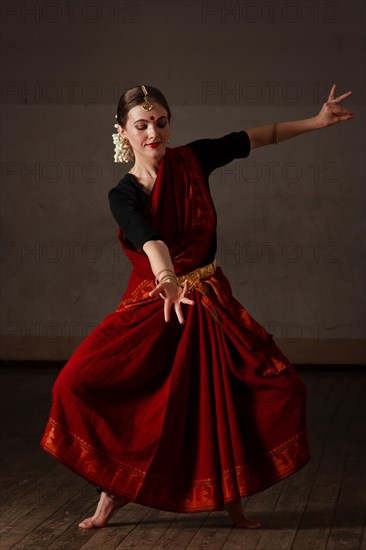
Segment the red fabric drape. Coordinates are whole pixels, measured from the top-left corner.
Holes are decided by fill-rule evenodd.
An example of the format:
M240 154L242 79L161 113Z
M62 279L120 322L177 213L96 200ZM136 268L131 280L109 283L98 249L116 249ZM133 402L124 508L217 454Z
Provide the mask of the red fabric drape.
M133 267L128 286L115 312L108 315L81 344L68 361L54 384L52 408L41 444L44 449L87 480L139 503L165 510L184 512L222 509L224 504L265 489L304 466L310 458L306 424L306 389L295 370L267 332L232 295L230 284L219 266L212 275L198 283L189 295L195 302L195 306L183 305L185 324L180 325L173 311L169 323L164 322L162 298L149 298L148 294L154 287L154 279L147 256L128 241L120 230L119 240ZM188 146L166 150L154 187L145 208L145 216L167 243L177 275L185 274L205 264L216 228L216 213L208 188L195 155Z

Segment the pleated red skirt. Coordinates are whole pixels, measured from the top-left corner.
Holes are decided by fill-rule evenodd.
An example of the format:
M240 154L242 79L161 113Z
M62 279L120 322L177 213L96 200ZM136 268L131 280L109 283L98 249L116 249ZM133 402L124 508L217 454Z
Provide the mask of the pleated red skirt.
M154 288L154 280L134 280L133 289L120 304L84 341L68 361L54 384L52 409L41 444L44 449L85 479L138 503L167 511L188 512L223 509L225 504L266 489L304 466L310 459L306 422L306 389L298 374L263 327L257 323L232 295L229 282L219 266L213 275L199 282L189 295L195 302L194 306L182 304L186 324L180 325L173 310L169 323L164 322L162 298L148 299L148 292Z

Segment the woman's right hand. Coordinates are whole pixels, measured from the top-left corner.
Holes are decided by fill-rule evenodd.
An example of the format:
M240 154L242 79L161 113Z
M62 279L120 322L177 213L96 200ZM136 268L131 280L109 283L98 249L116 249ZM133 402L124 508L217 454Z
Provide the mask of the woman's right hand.
M188 291L188 280L185 280L183 288L177 285L175 281L171 279L168 279L158 284L154 290L149 293L150 298L159 294L164 301L164 318L167 323L170 319L170 312L172 305L173 305L180 324L184 324L184 319L181 304L184 303L191 305L195 305L195 302L187 297Z

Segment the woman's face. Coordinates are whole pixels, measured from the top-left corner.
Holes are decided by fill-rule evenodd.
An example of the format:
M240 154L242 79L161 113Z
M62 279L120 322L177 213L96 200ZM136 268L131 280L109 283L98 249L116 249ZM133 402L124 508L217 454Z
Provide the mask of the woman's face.
M170 128L167 111L159 103L154 102L153 107L150 111L146 111L139 105L135 106L129 111L126 126L119 130L120 134L128 139L133 149L136 158L152 159L157 160L164 156L167 143L169 139L170 132Z

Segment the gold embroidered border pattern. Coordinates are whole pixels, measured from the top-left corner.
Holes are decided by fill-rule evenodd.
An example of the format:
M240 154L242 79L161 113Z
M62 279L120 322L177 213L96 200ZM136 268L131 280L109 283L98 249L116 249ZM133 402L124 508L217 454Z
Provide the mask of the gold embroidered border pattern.
M193 271L186 274L177 276L179 286L183 287L185 280L188 280L188 291L192 290L200 280L204 279L214 274L216 270L216 258L210 263L205 266L198 268Z
M222 477L191 480L189 486L185 481L162 479L156 475L139 471L131 465L124 464L105 455L63 428L54 420L50 418L41 445L46 451L80 475L91 482L105 487L138 503L176 512L188 512L221 509L223 503L234 501L240 496L248 496L263 490L300 469L310 460L310 456L306 431L295 434L292 438L258 458L255 465L236 465L230 470L222 472Z

